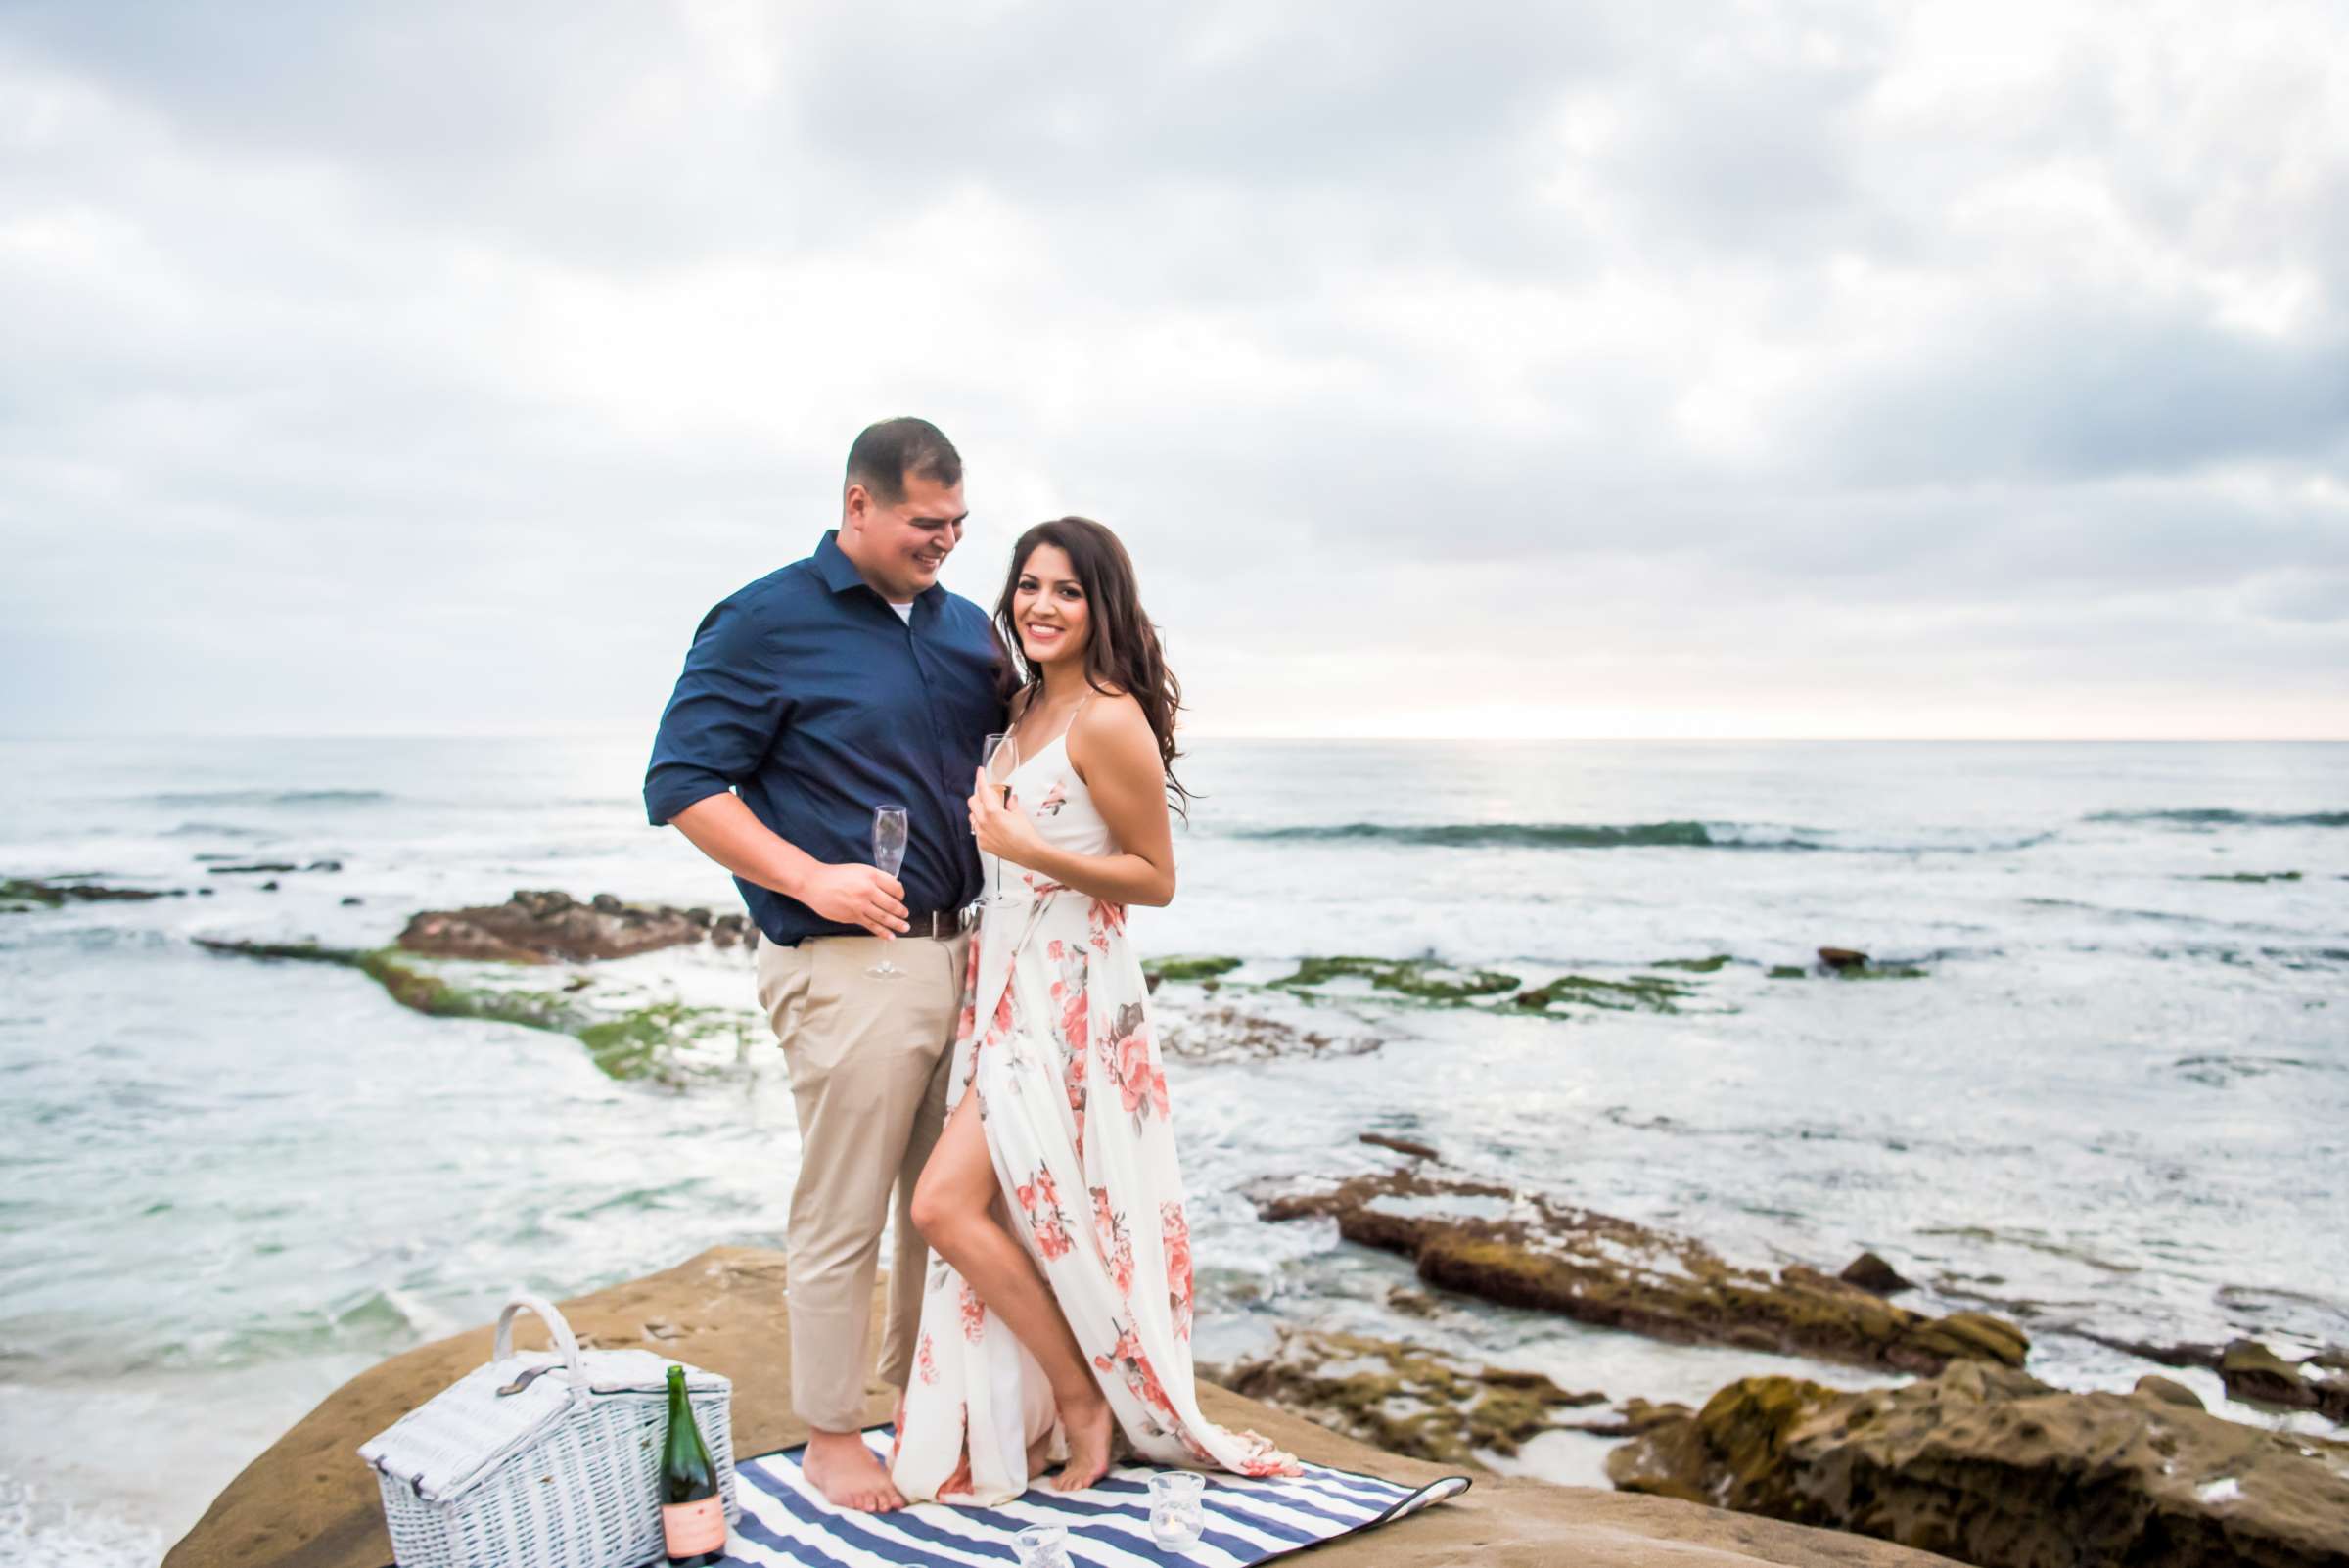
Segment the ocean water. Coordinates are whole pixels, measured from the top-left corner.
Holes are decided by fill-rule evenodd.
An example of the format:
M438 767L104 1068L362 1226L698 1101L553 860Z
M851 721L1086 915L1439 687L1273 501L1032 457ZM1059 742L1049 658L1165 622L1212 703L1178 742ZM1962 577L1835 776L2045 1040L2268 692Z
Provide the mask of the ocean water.
M1228 987L1217 999L1380 1042L1368 1054L1175 1068L1172 1075L1203 1277L1202 1358L1245 1353L1286 1321L1403 1333L1623 1398L1689 1399L1768 1366L1853 1385L1872 1374L1717 1349L1675 1347L1462 1302L1405 1320L1385 1304L1408 1265L1339 1244L1327 1224L1263 1225L1244 1187L1385 1166L1364 1130L1431 1140L1455 1164L1703 1238L1737 1261L1837 1268L1867 1246L1924 1284L1913 1304L2023 1315L2038 1375L2068 1387L2125 1387L2152 1366L2067 1330L2160 1342L2254 1335L2290 1354L2349 1335L2349 745L1198 743L1183 771L1202 796L1178 841L1181 895L1132 926L1146 952L1231 954L1264 980L1308 954L1428 955L1521 976L1651 974L1657 960L1730 955L1674 1014L1589 1012L1554 1019L1396 1005L1365 994L1306 1003ZM196 935L384 943L414 913L539 888L729 908L730 886L672 833L646 828L636 802L645 740L0 741L0 873L191 889L189 897L0 916L0 1556L151 1563L249 1458L342 1381L389 1354L485 1318L515 1283L562 1296L667 1266L718 1241L779 1245L798 1143L777 1052L747 1027L738 1061L686 1091L607 1080L569 1037L408 1013L358 973L208 955ZM713 950L629 961L627 985L749 1010L746 959ZM1923 972L1874 984L1769 978L1830 944ZM1533 1445L1523 1463L1559 1479L1594 1481L1605 1443L1562 1436ZM225 856L343 867L279 876L214 872ZM1196 989L1168 987L1170 1016L1203 1005ZM2216 1378L2173 1372L2220 1407Z

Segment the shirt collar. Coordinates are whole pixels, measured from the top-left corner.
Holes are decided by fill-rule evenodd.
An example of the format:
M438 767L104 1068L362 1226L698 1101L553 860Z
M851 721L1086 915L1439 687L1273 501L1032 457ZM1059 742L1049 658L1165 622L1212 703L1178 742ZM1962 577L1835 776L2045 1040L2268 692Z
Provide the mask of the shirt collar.
M831 592L837 595L857 588L871 590L855 565L839 546L839 530L825 530L812 556L817 571ZM915 603L942 601L946 591L942 584L934 583L916 596Z

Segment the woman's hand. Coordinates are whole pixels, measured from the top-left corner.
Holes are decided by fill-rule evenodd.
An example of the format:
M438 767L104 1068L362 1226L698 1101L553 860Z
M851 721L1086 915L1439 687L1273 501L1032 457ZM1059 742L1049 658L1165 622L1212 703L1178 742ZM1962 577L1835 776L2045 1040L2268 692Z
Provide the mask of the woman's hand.
M972 830L981 850L1010 863L1034 869L1045 844L1033 819L1025 812L1005 806L1000 786L989 782L983 769L976 772L976 786L968 802Z

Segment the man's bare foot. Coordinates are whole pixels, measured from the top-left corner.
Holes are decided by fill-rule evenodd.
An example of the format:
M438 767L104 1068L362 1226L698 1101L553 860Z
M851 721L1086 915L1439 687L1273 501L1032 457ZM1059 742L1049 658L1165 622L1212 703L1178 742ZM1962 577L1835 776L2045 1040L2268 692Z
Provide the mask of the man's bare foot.
M879 1458L865 1446L860 1433L812 1431L801 1465L807 1479L836 1506L863 1511L891 1511L905 1505L905 1499L893 1485Z
M1049 1484L1053 1490L1065 1493L1082 1490L1099 1480L1109 1467L1113 1418L1106 1401L1097 1397L1083 1407L1062 1406L1060 1412L1069 1449L1069 1458Z

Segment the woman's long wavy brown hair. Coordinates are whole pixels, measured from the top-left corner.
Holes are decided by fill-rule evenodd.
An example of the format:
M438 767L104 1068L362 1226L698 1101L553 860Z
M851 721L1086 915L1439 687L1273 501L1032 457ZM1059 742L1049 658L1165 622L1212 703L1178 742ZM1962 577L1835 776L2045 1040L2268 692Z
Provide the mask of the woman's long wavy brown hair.
M1069 557L1088 606L1088 636L1084 656L1086 681L1094 689L1130 693L1140 705L1158 743L1171 806L1186 819L1191 794L1174 774L1176 718L1181 707L1179 683L1168 667L1155 626L1142 608L1131 559L1115 533L1097 521L1072 516L1035 525L1017 540L1004 587L993 612L993 623L1002 653L999 677L1006 702L1020 692L1040 685L1042 673L1025 661L1013 616L1018 582L1032 554L1040 545L1054 545Z

